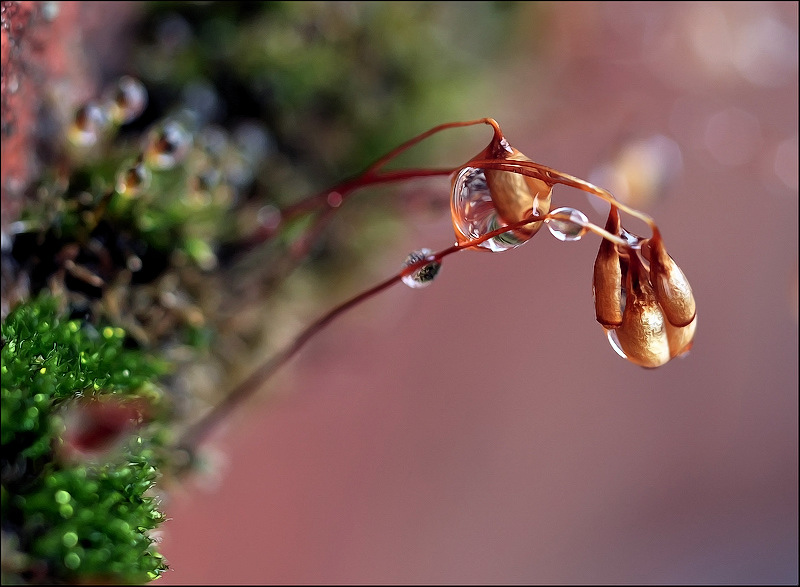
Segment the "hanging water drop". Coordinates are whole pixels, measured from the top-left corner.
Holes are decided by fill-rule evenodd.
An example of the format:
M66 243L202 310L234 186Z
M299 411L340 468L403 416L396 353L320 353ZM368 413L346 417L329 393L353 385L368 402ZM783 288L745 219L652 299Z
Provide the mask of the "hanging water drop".
M465 167L459 172L454 181L452 190L451 209L453 224L458 242L463 243L481 236L504 225L497 213L486 178L485 171L477 168ZM505 251L523 244L527 239L518 238L515 233L509 232L487 240L477 245L476 248L497 252Z
M409 253L404 262L404 266L409 267L419 262L430 259L431 262L420 267L411 273L402 276L402 280L407 286L416 289L428 286L432 282L439 272L441 268L441 263L432 257L432 250L425 248Z
M561 207L551 212L551 215L558 215L562 217L548 217L545 221L552 235L558 239L567 242L580 240L588 230L586 226L588 219L584 213L579 210L569 207Z
M628 360L628 357L622 349L617 336L615 329L604 328L607 335L608 340L613 350L621 357Z

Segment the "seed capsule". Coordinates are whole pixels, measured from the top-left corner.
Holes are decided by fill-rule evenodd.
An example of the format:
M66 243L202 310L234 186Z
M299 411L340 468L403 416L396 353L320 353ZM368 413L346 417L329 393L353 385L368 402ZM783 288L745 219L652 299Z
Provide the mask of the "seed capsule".
M674 326L682 327L691 323L696 316L696 306L692 290L686 277L679 267L667 253L660 235L656 233L650 241L650 272L656 298L662 307L667 320Z
M621 324L615 331L620 347L630 361L643 367L652 368L662 366L671 359L671 355L665 317L656 299L652 288L647 278L647 273L636 255L632 255L626 280L626 302Z
M493 202L498 214L503 221L508 224L522 220L534 213L539 216L547 215L551 202L552 186L541 180L512 172L486 169L486 178ZM527 157L517 150L508 146L504 139L502 143L511 151L495 149L492 155L497 158L513 161L532 161ZM532 223L514 231L517 236L526 240L538 232L542 225L542 221Z
M622 290L624 277L619 253L616 244L603 238L594 264L593 291L597 322L607 328L617 328L622 322ZM618 210L612 206L605 228L609 232L616 235L620 233L620 222Z

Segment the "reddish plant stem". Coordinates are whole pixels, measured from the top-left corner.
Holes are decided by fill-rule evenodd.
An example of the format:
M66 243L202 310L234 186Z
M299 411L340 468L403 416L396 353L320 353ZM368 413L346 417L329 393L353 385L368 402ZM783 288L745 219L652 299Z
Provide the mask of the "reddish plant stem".
M308 326L284 349L263 363L226 395L224 399L184 432L178 443L178 447L191 451L195 450L221 422L239 405L254 395L275 373L301 350L309 340L339 316L348 310L369 299L401 281L403 277L412 273L433 261L440 262L444 257L470 248L490 239L533 222L543 220L548 217L531 215L525 219L491 231L477 238L454 245L432 254L421 260L407 266L393 276L337 305Z

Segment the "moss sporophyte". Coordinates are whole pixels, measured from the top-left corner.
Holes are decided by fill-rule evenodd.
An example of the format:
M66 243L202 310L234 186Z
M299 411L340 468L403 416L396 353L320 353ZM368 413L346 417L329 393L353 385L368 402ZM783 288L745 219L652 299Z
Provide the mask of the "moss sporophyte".
M444 257L466 250L500 252L526 244L544 225L561 242L576 242L590 232L602 237L592 279L596 316L615 350L624 358L643 367L658 367L690 350L697 320L693 295L685 277L666 251L659 229L650 217L616 201L610 193L585 181L533 162L509 144L496 121L487 118L442 124L400 145L355 177L264 217L270 227L259 227L240 241L246 249L269 245L302 218L304 238L313 240L320 223L347 202L353 192L365 187L433 176L451 177L451 216L457 243L437 252L425 248L410 254L397 273L330 310L228 392L204 416L186 425L165 404L158 382L167 369L140 350L166 334L143 329L137 337L114 324L94 326L89 320L63 318L53 298L42 296L16 307L3 324L3 528L21 557L14 571L23 576L38 572L66 579L74 576L144 580L155 577L167 567L154 548L150 532L163 519L156 498L149 494L160 468L177 462L175 454L194 453L211 430L298 352L310 338L345 311L401 281L414 288L429 284L439 273ZM147 239L152 227L142 225L147 202L132 216L125 202L136 202L151 176L155 182L191 152L191 134L164 129L150 133L131 177L131 168L123 168L112 191L85 207L68 235L61 229L47 233L63 247L54 269L100 290L100 300L120 274L127 285L146 262L126 261L123 268L101 277L77 263L105 223L129 226L131 243ZM445 168L384 169L396 156L437 132L477 125L488 125L494 133L487 147L461 166ZM559 184L584 191L611 206L605 228L590 222L582 211L567 207L553 208L553 187ZM206 273L217 266L216 251L200 244L184 249L199 268ZM621 212L644 221L653 231L649 237L638 236L621 226ZM198 309L181 315L185 337L204 321ZM183 426L176 438L170 430Z
M656 369L691 349L696 326L696 307L688 280L666 250L662 235L652 218L619 202L603 188L532 161L509 143L494 118L442 124L412 138L368 166L362 173L295 203L281 206L272 203L235 239L223 243L220 222L236 198L230 177L215 177L207 161L223 156L220 143L179 117L156 122L133 157L123 157L115 167L94 170L104 180L79 192L52 188L63 206L46 216L51 225L19 224L13 250L17 262L29 269L39 290L52 292L19 304L4 321L2 359L3 537L18 555L3 571L25 578L144 581L158 576L167 566L154 548L153 530L164 519L152 490L158 475L181 475L209 433L303 348L317 332L348 310L400 282L417 289L438 279L444 258L462 251L502 252L524 245L544 227L561 242L578 242L591 232L601 239L591 279L596 317L615 352L636 365ZM410 254L395 274L329 310L231 388L198 419L183 407L192 400L191 377L166 379L168 366L174 370L197 368L224 331L216 290L226 283L225 262L273 246L282 253L272 278L277 279L301 265L330 216L346 206L353 193L364 188L430 177L450 177L450 211L456 244L437 251L423 248ZM440 168L386 168L396 157L438 132L482 125L493 132L487 147L460 166ZM94 132L97 140L141 106L143 87L125 78L118 93L94 114L80 110L69 137L77 148ZM555 185L578 189L610 206L604 227L590 221L583 211L555 204ZM624 213L649 226L650 236L636 235L620 223ZM26 241L53 253L49 259L22 250ZM158 361L143 349L160 350Z

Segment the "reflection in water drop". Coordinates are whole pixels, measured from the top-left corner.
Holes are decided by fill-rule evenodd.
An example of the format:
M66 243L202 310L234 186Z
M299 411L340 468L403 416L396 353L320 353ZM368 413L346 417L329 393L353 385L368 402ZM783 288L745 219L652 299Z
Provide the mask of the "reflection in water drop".
M568 207L561 207L551 212L552 215L560 215L568 217L570 219L553 218L549 218L544 221L553 236L562 241L578 241L587 232L586 223L588 223L588 218L580 211L576 209Z
M454 181L452 193L451 210L457 238L460 243L477 238L489 232L505 225L499 218L492 199L483 169L467 167L460 171ZM526 240L518 238L511 232L509 232L480 243L477 247L496 252L504 251L522 245Z
M622 349L614 329L603 329L605 330L610 344L613 350L620 356L625 359L628 358Z
M408 286L415 289L425 287L429 285L440 271L441 265L440 261L431 260L431 262L424 265L415 271L402 277L402 281ZM408 267L418 262L428 259L433 254L430 249L424 248L413 252L408 255L404 262L404 266Z

